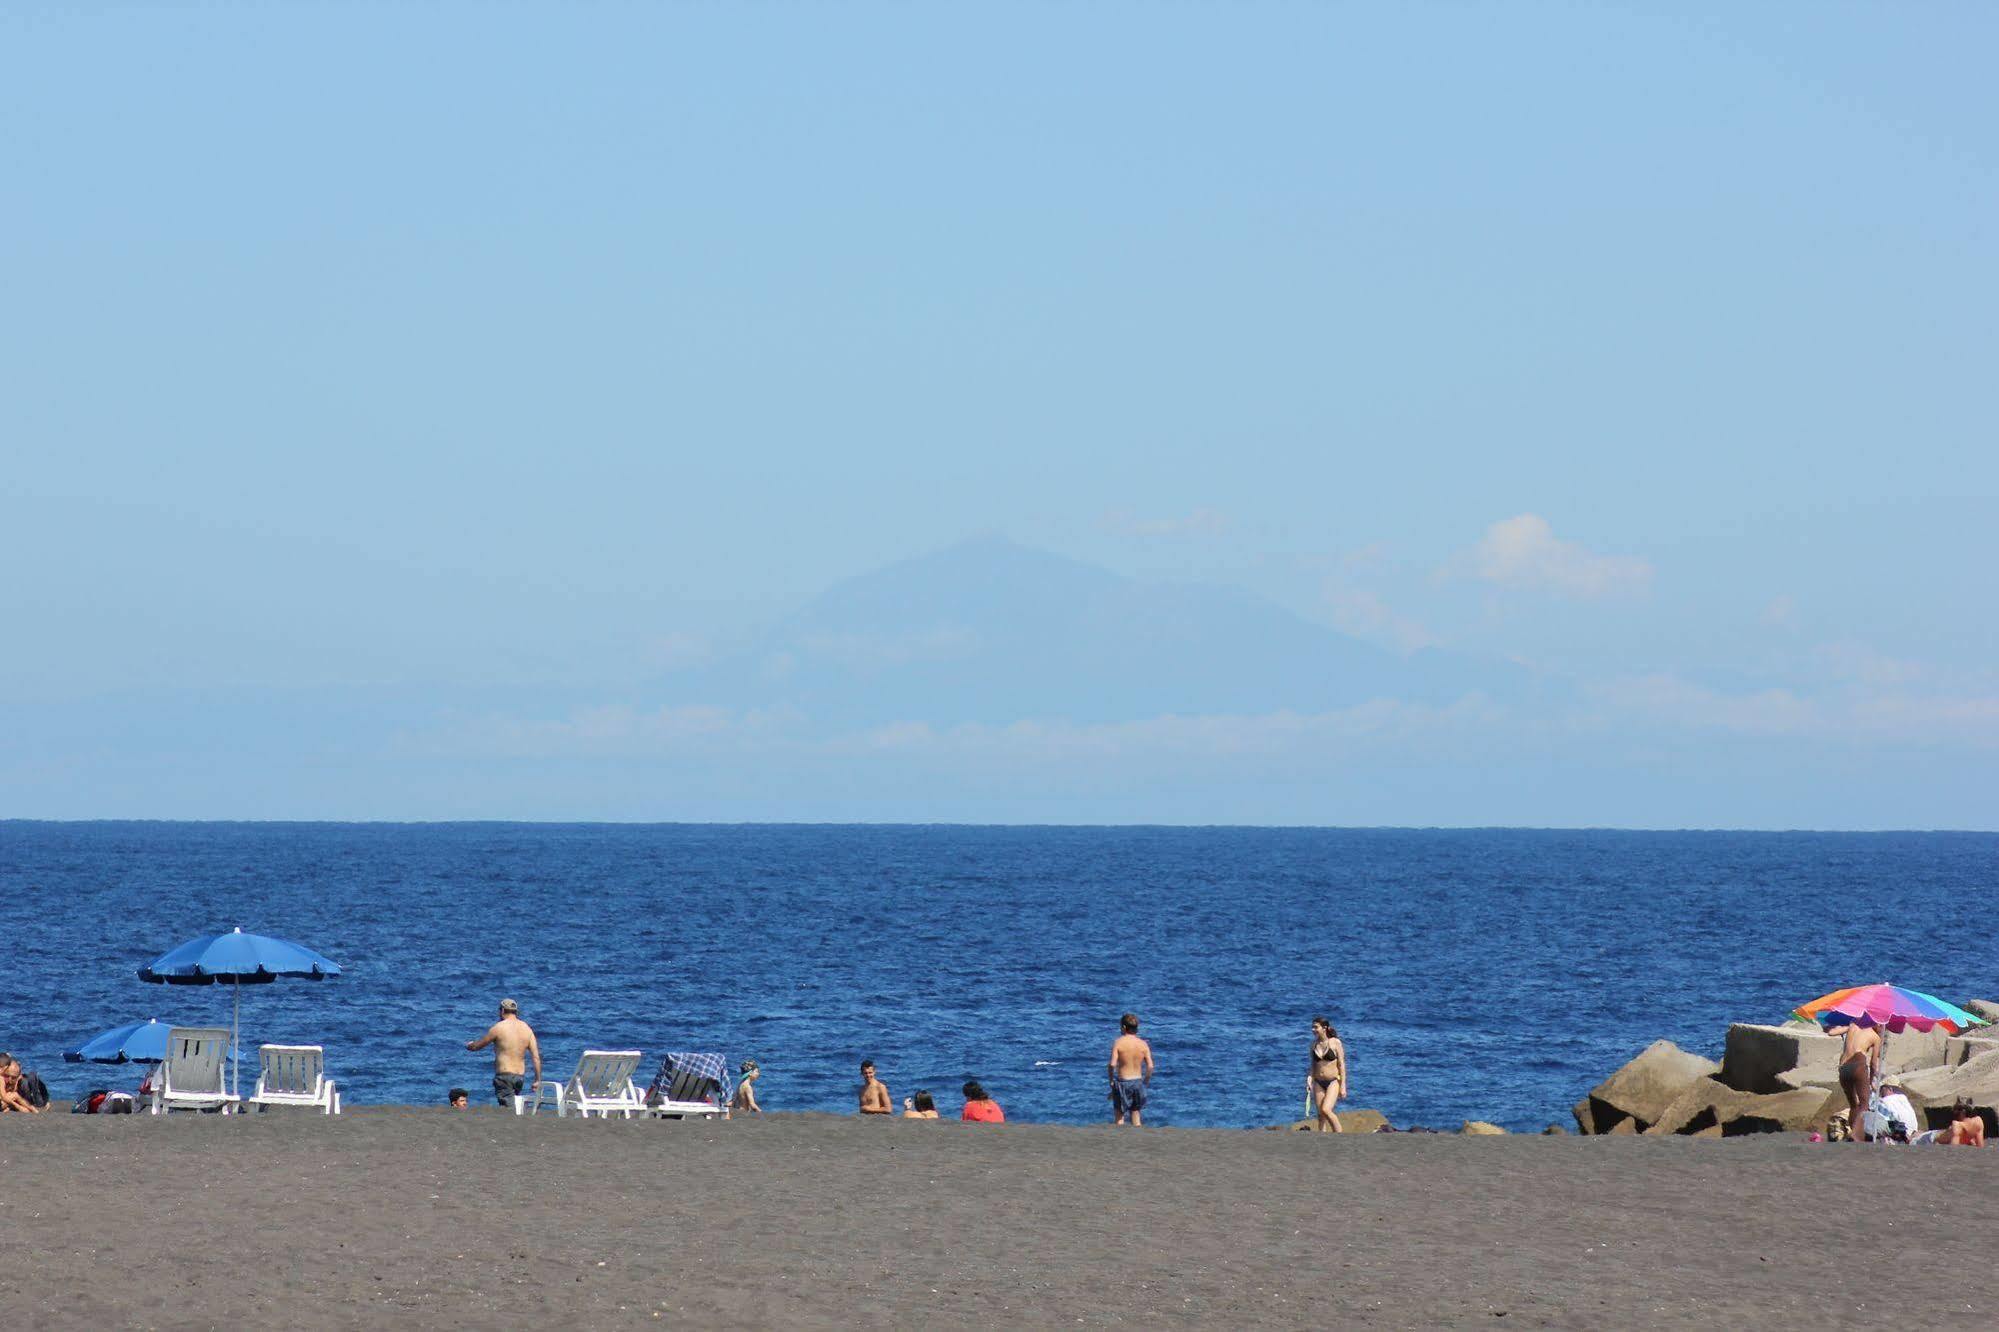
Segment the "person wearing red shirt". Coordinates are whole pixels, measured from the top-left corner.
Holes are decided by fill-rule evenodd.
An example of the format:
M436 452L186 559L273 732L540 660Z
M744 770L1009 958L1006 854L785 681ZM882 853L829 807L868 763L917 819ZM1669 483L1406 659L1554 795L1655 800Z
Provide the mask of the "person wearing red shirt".
M993 1123L1002 1123L1006 1120L1001 1106L989 1096L977 1081L968 1081L963 1088L966 1103L961 1114L961 1120L968 1122Z

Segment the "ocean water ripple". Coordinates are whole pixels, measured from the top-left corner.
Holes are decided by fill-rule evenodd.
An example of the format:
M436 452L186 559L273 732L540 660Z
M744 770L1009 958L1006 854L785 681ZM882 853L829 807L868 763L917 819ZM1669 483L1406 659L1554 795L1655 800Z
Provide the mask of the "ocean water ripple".
M1945 906L1995 883L1999 835L984 827L31 823L0 823L0 937L7 939L0 1038L62 1093L133 1081L130 1070L61 1064L58 1051L125 1020L226 1021L227 991L146 986L132 973L187 936L235 926L297 938L342 962L347 974L323 985L282 982L245 991L245 1041L321 1042L350 1102L439 1102L451 1084L484 1091L487 1068L461 1044L484 1030L501 995L518 997L557 1075L586 1047L715 1048L762 1063L761 1099L777 1109L849 1110L860 1058L874 1058L897 1099L923 1087L955 1107L961 1082L978 1077L1018 1120L1091 1123L1108 1117L1102 1062L1121 1010L1138 1010L1161 1063L1149 1118L1166 1125L1249 1126L1298 1117L1311 1015L1332 1014L1351 1047L1355 1099L1407 1125L1484 1118L1521 1130L1566 1120L1566 1107L1631 1053L1659 1036L1714 1055L1729 1020L1780 1020L1789 1007L1840 984L1888 978L1958 999L1999 994L1999 948L1979 924L1945 920Z

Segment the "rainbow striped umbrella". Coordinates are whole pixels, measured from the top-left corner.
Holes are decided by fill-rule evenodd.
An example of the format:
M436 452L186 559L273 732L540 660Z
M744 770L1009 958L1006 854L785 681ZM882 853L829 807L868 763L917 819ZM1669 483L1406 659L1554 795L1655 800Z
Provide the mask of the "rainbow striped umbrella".
M1882 1028L1894 1034L1910 1028L1923 1033L1940 1026L1953 1036L1975 1026L1985 1025L1984 1020L1932 995L1885 983L1840 989L1800 1007L1792 1015L1801 1020L1814 1021L1827 1028L1852 1024Z

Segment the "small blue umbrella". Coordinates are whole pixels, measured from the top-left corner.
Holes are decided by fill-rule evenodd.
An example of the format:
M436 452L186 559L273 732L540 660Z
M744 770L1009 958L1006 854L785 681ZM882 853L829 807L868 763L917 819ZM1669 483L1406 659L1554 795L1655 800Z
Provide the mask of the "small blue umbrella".
M156 1064L165 1061L169 1034L176 1024L150 1019L145 1022L129 1023L106 1031L77 1047L63 1052L63 1058L71 1063L92 1062L111 1064L130 1063Z
M239 927L229 933L196 938L178 946L138 971L139 978L148 982L182 985L228 984L235 990L231 1034L233 1046L237 1041L240 1024L241 985L264 984L286 976L318 981L342 973L339 965L315 951L283 938L245 933ZM232 1093L239 1091L239 1059L232 1059Z

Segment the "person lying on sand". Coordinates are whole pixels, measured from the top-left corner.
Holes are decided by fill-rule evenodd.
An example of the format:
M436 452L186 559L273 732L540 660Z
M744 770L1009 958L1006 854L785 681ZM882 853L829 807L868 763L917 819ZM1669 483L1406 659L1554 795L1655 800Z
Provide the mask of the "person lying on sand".
M41 1108L30 1101L24 1087L24 1072L20 1063L9 1054L0 1054L0 1111L27 1113L40 1113Z
M534 1083L538 1086L542 1079L542 1063L535 1032L520 1017L517 1002L510 998L500 1000L498 1021L483 1037L466 1043L466 1050L477 1051L491 1045L495 1051L494 1095L502 1109L511 1108L524 1087L526 1060L531 1058L534 1070Z
M756 1099L753 1085L760 1075L760 1065L753 1059L745 1059L739 1067L740 1079L730 1105L730 1112L761 1113L761 1108Z
M1952 1121L1940 1134L1937 1140L1939 1145L1959 1145L1981 1147L1985 1144L1985 1126L1983 1118L1975 1108L1969 1098L1959 1097L1953 1106Z
M1848 1102L1848 1120L1853 1142L1868 1141L1864 1117L1870 1102L1877 1061L1881 1050L1881 1038L1878 1030L1852 1021L1842 1028L1843 1041L1838 1070L1839 1085Z
M859 1069L863 1080L859 1092L859 1112L864 1115L889 1115L893 1113L888 1087L877 1078L873 1061L863 1061Z
M964 1084L963 1093L967 1101L961 1113L961 1121L985 1123L1003 1123L1006 1117L998 1102L994 1101L976 1080Z
M1111 1048L1108 1067L1115 1124L1121 1126L1128 1122L1135 1127L1142 1126L1142 1111L1146 1103L1150 1079L1154 1071L1153 1057L1148 1043L1138 1036L1139 1018L1127 1011L1121 1017L1119 1034Z
M932 1096L927 1090L919 1090L913 1097L905 1101L903 1118L928 1119L938 1119L939 1115Z

